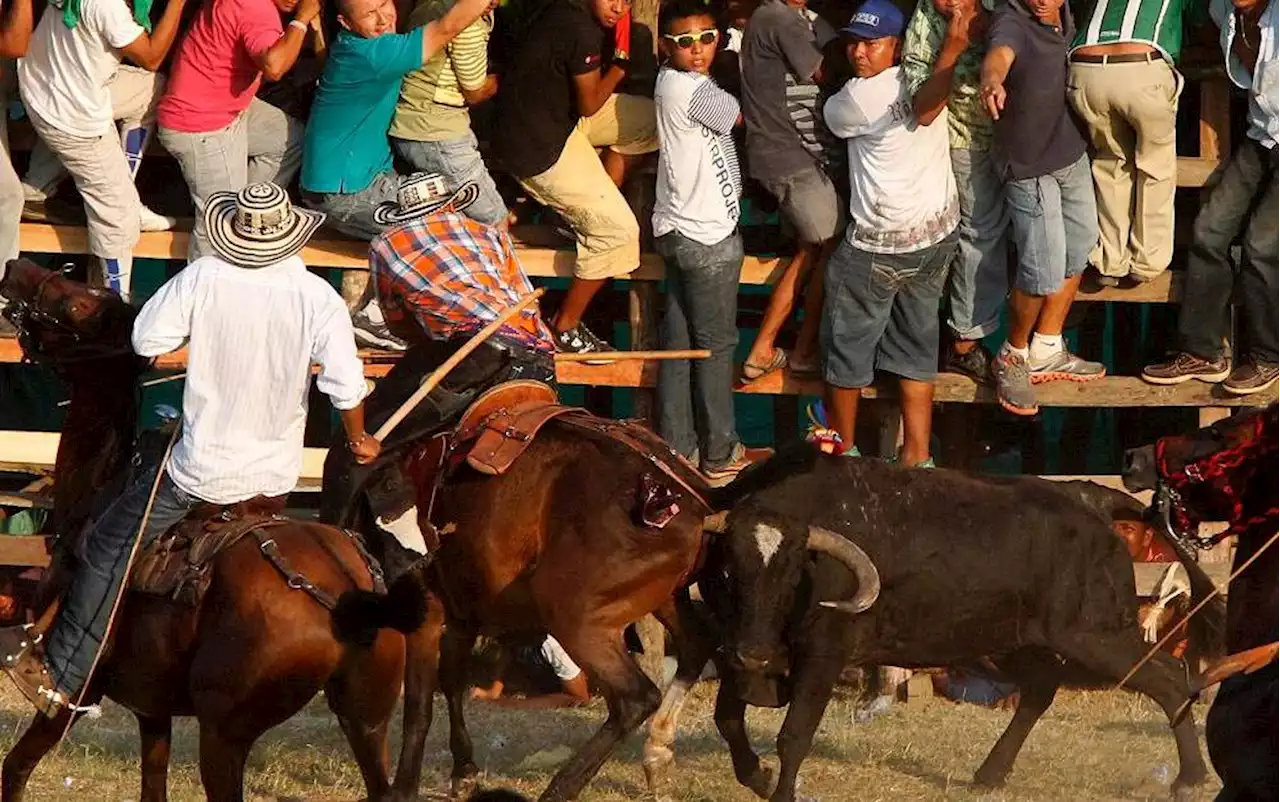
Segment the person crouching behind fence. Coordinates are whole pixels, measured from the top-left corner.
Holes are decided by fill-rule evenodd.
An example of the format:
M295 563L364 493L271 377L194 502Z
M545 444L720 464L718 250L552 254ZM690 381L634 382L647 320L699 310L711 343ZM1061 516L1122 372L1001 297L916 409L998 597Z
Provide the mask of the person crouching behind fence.
M379 452L379 442L365 433L363 401L367 388L344 303L327 281L308 272L299 255L324 216L292 208L283 189L268 182L209 196L204 215L214 255L196 260L162 286L137 314L131 340L137 355L150 358L190 345L181 430L165 462L140 468L128 488L101 514L83 540L80 566L43 641L27 625L0 629L0 666L41 713L51 717L80 699L106 638L135 544L144 549L201 503L231 505L258 497L283 512L286 495L296 486L302 463L303 439L313 362L321 365L316 385L339 411L354 461L371 461Z
M708 75L716 53L719 35L714 17L702 0L678 0L662 8L660 49L667 61L656 79L655 102L660 143L657 192L652 224L657 248L667 264L667 288L663 340L665 349L708 348L712 354L707 360L662 362L659 375L659 432L682 456L700 467L713 484L725 484L749 464L734 425L733 358L737 342L736 303L744 247L737 227L741 181L732 131L741 121L739 103Z
M936 378L939 341L938 309L949 266L958 249L959 200L951 167L947 122L926 127L916 122L906 79L899 65L906 19L892 0L866 0L841 34L847 39L846 51L857 76L825 104L824 115L831 132L848 141L851 192L849 228L827 266L821 334L828 419L846 456L859 455L853 439L860 390L871 384L876 368L898 375L904 427L904 445L898 459L907 466L933 467L929 449L934 382Z
M88 243L104 285L129 299L132 252L140 234L141 200L133 181L149 138L150 126L132 122L118 135L115 122L116 113L144 121L157 96L161 80L156 74L174 41L185 0L170 0L154 30L147 15L151 2L137 0L131 8L124 0L67 0L50 6L34 32L27 55L18 62L20 96L37 135L72 177L83 198L88 219ZM144 69L122 68L121 58L127 58ZM132 113L112 106L129 105Z
M382 204L375 212L376 221L388 228L369 245L371 281L391 332L410 345L406 353L377 385L369 400L370 426L380 426L419 386L423 379L477 332L532 290L504 227L484 225L463 213L481 194L474 182L453 190L442 175L421 173L403 179L395 201ZM405 446L451 425L481 392L504 382L522 379L555 385L555 340L532 304L460 362L397 427L384 444L385 459L372 466L360 466L344 448L331 448L325 463L320 519L347 526L362 493L379 527L395 538L384 543L383 564L389 581L427 562L436 544L435 534L419 515L410 483L394 456Z

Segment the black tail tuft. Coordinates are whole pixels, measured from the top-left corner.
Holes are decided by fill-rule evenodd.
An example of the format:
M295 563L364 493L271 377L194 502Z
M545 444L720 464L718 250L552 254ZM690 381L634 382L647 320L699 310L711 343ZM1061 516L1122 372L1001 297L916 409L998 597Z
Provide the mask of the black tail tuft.
M417 631L425 622L427 613L426 590L420 571L408 571L396 580L385 595L363 590L348 591L340 597L332 613L332 619L335 635L341 642L367 646L372 644L379 630L389 628L405 634Z

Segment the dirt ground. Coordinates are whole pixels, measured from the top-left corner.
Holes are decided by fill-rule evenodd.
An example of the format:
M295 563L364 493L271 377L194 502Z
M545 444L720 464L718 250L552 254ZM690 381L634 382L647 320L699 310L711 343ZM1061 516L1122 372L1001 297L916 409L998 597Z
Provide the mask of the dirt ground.
M995 793L970 786L970 777L1007 723L1009 714L932 699L899 705L868 723L854 723L852 699L838 699L831 705L801 774L801 796L823 802L850 800L1167 800L1169 781L1177 770L1174 744L1162 714L1152 702L1129 694L1063 692L1030 736L1006 788ZM252 800L331 802L360 799L364 792L356 766L323 699L316 699L303 713L267 734L252 753L245 791ZM517 712L473 702L467 711L485 784L511 787L532 795L540 791L559 764L605 718L602 702L585 708L550 712ZM138 799L137 738L133 717L108 702L100 719L83 721L59 750L45 759L32 778L27 799L114 802ZM683 802L744 802L755 798L734 782L728 756L709 716L715 686L704 682L692 694L681 723L671 798ZM581 798L598 802L642 799L645 785L640 760L641 736L626 741ZM169 797L176 802L203 800L198 778L196 728L193 720L177 722ZM446 787L449 767L442 700L436 700L437 719L428 744L423 791L428 799ZM0 745L7 751L25 726L29 709L7 681L0 692ZM775 762L772 743L782 716L779 711L754 711L750 718L753 742L769 763ZM1209 801L1217 789L1216 780L1193 798ZM1206 706L1197 705L1196 720L1202 724Z

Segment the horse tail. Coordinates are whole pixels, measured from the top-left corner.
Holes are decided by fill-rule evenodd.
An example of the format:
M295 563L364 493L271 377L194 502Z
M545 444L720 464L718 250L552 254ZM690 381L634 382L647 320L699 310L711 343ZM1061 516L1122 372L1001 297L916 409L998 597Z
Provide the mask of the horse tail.
M331 613L334 632L340 642L365 646L371 645L380 629L393 629L404 634L415 632L425 623L427 612L427 592L421 571L410 570L396 579L384 594L358 589L348 591L341 595Z

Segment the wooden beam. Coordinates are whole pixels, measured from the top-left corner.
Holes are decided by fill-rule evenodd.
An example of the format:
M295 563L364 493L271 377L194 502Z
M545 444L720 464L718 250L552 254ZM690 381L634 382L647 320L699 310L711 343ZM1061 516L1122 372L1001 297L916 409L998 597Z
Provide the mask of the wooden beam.
M0 565L9 566L39 567L44 568L50 564L49 539L39 535L0 535Z

